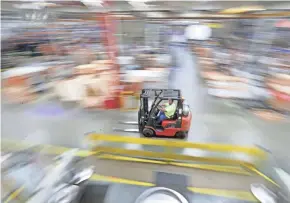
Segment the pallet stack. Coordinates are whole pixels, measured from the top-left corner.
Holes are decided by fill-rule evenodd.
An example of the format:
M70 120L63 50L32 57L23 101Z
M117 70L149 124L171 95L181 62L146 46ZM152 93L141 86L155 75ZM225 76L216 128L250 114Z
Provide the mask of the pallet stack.
M3 73L2 80L2 87L4 95L4 99L8 103L16 103L14 104L27 103L32 101L36 98L46 89L46 85L47 71L49 66L36 65L27 66L23 67L13 68Z
M30 91L29 92L30 88L28 82L28 76L24 76L22 75L23 76L18 76L6 78L7 79L2 79L2 90L5 98L3 99L8 103L15 103L13 104L27 103L33 101L36 97L37 96Z
M84 108L93 108L110 109L116 106L112 100L118 96L119 89L116 81L118 81L118 76L117 72L113 69L112 62L107 60L100 60L98 61L94 61L90 64L81 65L74 67L74 77L63 80L59 82L55 89L55 91L61 100L62 101L66 102L68 101L77 103Z

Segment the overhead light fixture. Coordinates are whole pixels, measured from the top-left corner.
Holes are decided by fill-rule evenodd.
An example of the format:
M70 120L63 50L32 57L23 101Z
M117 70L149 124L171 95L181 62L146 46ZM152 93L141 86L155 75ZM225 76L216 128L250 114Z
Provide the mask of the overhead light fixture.
M42 7L57 7L58 5L54 3L42 2L36 2L33 4L38 5Z
M129 3L131 5L135 8L139 10L149 9L150 6L145 3L149 0L130 0Z
M24 4L14 4L13 7L19 9L37 9L35 10L40 9L41 9L43 8L39 5L32 3L26 3Z
M211 37L212 33L212 32L211 28L205 25L195 24L197 25L192 25L187 27L185 30L185 37L186 35L187 39L194 40L198 40L202 41L207 40Z
M103 0L81 0L82 3L86 5L86 6L90 8L95 7L103 7Z
M54 7L58 5L54 3L49 3L42 1L39 2L26 3L18 4L14 4L13 6L14 8L23 9L37 9L35 10L42 9L48 7Z

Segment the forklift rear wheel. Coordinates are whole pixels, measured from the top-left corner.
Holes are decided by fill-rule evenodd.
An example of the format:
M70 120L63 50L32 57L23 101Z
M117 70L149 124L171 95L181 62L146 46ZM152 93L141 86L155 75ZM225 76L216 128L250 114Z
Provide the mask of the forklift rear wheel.
M182 131L180 131L176 133L175 136L176 138L183 139L186 137L186 133Z
M149 128L145 128L143 131L143 135L146 137L153 137L155 133L154 132L153 130Z

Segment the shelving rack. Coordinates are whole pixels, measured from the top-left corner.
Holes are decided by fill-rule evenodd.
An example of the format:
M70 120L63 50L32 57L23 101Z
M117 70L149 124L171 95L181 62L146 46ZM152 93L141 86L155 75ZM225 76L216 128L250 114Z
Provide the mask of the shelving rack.
M276 76L273 75L280 73L286 75L290 73L289 63L290 53L289 55L290 28L277 28L276 25L280 19L237 19L235 22L230 35L225 34L223 38L213 36L212 41L220 41L219 46L210 46L208 40L207 42L199 43L199 46L206 48L210 48L212 60L216 66L214 69L224 75L242 79L245 86L248 86L244 96L238 93L230 96L225 96L230 100L244 108L256 110L259 109L278 112L287 115L290 111L290 107L285 107L283 111L275 106L273 106L273 93L269 87L269 80ZM216 83L227 83L227 85L231 85L233 83L229 81L216 81ZM222 91L226 92L227 90L216 89L216 91ZM290 81L289 80L288 89L290 85ZM276 64L280 61L280 65Z

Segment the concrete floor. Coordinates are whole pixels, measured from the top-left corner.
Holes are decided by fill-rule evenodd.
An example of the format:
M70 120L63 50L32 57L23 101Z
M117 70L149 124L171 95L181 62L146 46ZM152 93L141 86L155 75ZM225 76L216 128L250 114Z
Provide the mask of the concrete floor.
M260 120L249 113L238 108L228 103L209 97L203 88L200 84L198 76L198 68L194 58L186 47L175 47L171 50L177 57L177 63L178 67L172 75L172 87L181 89L184 96L191 107L193 115L191 129L188 138L188 142L215 143L223 143L247 146L252 146L259 145L271 151L273 155L277 158L279 164L285 164L286 160L290 158L287 148L290 141L290 125L286 123L272 123ZM84 134L90 132L125 135L139 137L139 134L114 132L112 129L119 126L118 121L122 120L129 121L136 121L137 116L136 112L125 113L117 111L87 111L75 106L67 106L63 105L56 99L38 101L33 104L13 105L6 105L2 104L2 139L20 140L30 142L37 144L47 144L85 148L86 144L83 142ZM198 155L203 156L212 154L208 152L185 149L181 153ZM151 150L153 149L141 146L125 144L123 147L128 148L141 148ZM229 156L245 159L238 154L230 154ZM286 168L290 171L290 166L283 166Z

